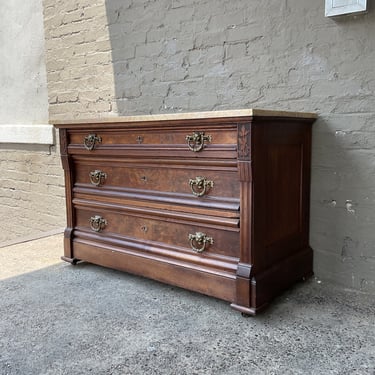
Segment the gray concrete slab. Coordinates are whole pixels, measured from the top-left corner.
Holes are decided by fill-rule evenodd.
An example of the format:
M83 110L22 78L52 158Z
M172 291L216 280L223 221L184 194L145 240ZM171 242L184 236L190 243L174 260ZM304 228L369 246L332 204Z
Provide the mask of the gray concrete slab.
M230 308L228 303L146 279L88 264L72 266L59 260L62 250L62 234L0 249L0 375L67 374L234 374L375 374L375 313L374 296L344 289L314 279L297 285L277 299L263 314L253 318L245 318Z

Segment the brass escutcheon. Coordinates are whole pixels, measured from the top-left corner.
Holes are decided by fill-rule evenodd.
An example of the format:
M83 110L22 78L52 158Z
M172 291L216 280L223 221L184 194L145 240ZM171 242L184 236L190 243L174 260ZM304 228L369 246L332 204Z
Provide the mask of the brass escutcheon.
M102 142L102 138L101 137L96 135L97 134L90 134L84 138L84 145L87 150L92 151L95 147L96 143L100 143Z
M91 229L96 232L99 232L103 230L107 225L107 220L100 216L98 215L94 215L96 216L91 217L89 221Z
M104 183L104 180L108 177L106 176L108 175L100 170L94 170L89 173L90 181L93 185L98 186Z
M209 134L206 136L204 132L193 132L193 134L191 135L187 135L186 138L187 144L190 150L194 152L198 152L202 150L204 146L204 142L211 142L212 138Z
M209 189L213 187L214 186L214 182L206 179L207 178L200 176L198 176L194 179L189 179L189 184L191 188L192 192L195 196L200 197L208 193Z
M214 242L213 238L208 236L204 233L200 232L196 232L195 234L189 234L188 237L192 250L198 253L202 253L205 249L206 251L206 246L207 244L211 244L211 246Z

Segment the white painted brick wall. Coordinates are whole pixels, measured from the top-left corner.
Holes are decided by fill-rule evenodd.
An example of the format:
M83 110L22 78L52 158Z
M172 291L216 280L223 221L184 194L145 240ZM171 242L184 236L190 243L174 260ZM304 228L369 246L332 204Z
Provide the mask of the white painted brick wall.
M60 158L54 147L43 145L37 147L33 145L27 146L1 145L0 150L0 168L2 175L0 182L0 209L2 221L2 230L0 234L0 243L31 235L35 235L58 228L62 228L65 224L65 193L63 176L61 172Z

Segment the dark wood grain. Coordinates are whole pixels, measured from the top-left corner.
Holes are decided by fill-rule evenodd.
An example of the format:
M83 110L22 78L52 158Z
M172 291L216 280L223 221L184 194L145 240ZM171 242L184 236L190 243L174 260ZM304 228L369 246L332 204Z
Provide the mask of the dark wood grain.
M232 163L218 167L213 166L208 169L206 165L193 167L191 164L184 164L183 160L179 165L170 165L166 164L162 166L162 161L156 162L133 163L91 160L91 162L77 161L75 164L75 184L91 186L89 175L90 171L98 169L106 173L108 177L102 184L102 188L124 187L143 190L151 190L163 192L180 193L194 196L189 183L189 179L194 179L198 176L204 177L213 182L213 187L207 190L205 197L222 197L235 198L239 199L240 193L240 188L237 179L237 166Z

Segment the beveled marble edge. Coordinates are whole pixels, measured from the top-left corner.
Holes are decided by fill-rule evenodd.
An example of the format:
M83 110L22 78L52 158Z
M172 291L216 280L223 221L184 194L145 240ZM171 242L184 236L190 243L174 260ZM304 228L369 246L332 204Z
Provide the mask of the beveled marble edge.
M205 119L208 118L222 118L245 117L257 116L272 117L285 117L314 119L317 118L317 114L313 113L305 112L281 111L276 110L254 109L239 109L237 110L209 111L203 112L175 113L163 114L147 115L125 116L85 119L79 119L81 118L64 120L62 119L50 120L50 123L55 125L74 124L106 123L133 122L162 121L171 120Z

